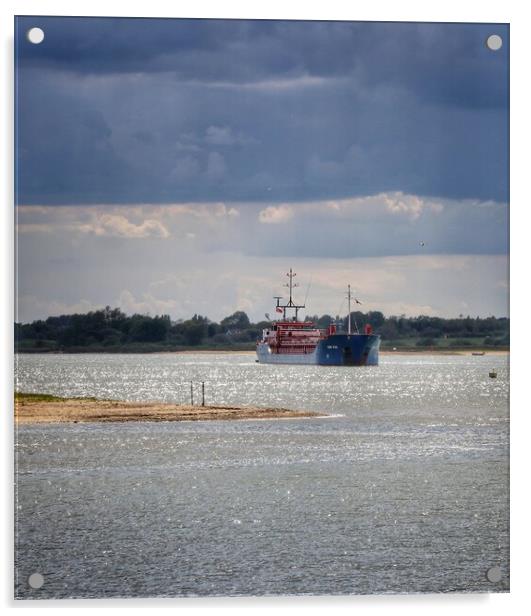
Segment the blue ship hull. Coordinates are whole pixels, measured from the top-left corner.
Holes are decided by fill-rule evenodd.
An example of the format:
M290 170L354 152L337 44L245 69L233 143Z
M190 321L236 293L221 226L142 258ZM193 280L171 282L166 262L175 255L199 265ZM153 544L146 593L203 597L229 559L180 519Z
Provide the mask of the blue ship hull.
M316 349L316 361L317 365L355 366L378 365L379 358L380 336L372 334L333 334L324 340L320 341Z

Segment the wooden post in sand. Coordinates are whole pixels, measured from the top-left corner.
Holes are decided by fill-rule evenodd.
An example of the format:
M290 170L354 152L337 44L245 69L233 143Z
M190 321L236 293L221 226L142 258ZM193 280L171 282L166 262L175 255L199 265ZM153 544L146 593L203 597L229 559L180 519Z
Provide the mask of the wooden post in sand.
M205 384L206 383L202 382L202 405L204 408L205 404Z
M191 381L190 384L190 388L191 402L192 407L194 403L193 398L193 381Z

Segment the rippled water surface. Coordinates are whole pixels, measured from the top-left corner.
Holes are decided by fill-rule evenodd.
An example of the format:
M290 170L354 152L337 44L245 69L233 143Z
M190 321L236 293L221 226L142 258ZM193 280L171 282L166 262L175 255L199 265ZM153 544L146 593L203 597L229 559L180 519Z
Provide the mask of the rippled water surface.
M17 362L17 390L61 395L190 402L190 381L194 381L196 400L204 380L207 403L267 405L323 411L329 418L264 421L45 425L22 426L17 431L16 595L25 598L208 595L315 594L422 592L506 591L509 587L508 428L508 361L506 356L383 356L379 367L361 368L259 365L247 354L91 355L20 355ZM26 582L34 571L44 575L44 585L36 591ZM488 582L485 572L493 566L502 567L502 581ZM497 379L488 378L490 369L497 370Z

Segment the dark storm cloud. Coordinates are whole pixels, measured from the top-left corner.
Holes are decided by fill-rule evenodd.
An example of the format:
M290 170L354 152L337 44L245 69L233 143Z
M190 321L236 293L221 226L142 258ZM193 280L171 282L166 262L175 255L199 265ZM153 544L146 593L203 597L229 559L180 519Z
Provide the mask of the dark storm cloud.
M493 54L485 47L485 39L493 31L492 26L475 24L433 24L334 22L296 22L210 20L75 18L19 18L19 59L29 66L39 66L86 74L137 73L172 72L177 78L201 82L253 83L261 80L304 75L323 77L357 76L367 83L395 84L412 89L421 97L468 106L506 105L505 53ZM40 47L25 41L24 32L36 23L46 31L46 43ZM506 27L495 26L506 35Z
M392 190L454 198L507 199L507 60L508 30L506 26L313 22L277 22L26 17L17 19L18 132L18 202L48 204L170 202L189 200L295 201L369 194ZM28 27L40 25L47 33L42 45L31 45L24 37ZM506 41L500 52L490 52L483 42L494 30Z

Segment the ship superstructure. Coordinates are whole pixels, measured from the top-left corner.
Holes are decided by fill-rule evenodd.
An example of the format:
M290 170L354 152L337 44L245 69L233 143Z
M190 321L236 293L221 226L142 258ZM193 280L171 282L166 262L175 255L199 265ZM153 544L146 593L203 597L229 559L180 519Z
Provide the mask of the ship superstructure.
M276 313L283 315L278 320L272 321L270 327L264 329L256 349L259 363L311 364L324 365L378 365L380 336L373 334L371 327L367 325L364 334L352 331L351 314L350 306L352 297L350 285L348 287L348 316L346 333L338 333L336 325L332 323L326 329L318 328L312 321L299 321L298 316L299 310L304 309L306 304L297 304L293 298L293 290L299 285L293 281L296 275L291 268L287 274L290 281L284 285L289 289L289 299L285 304L281 304L282 296L276 296Z

